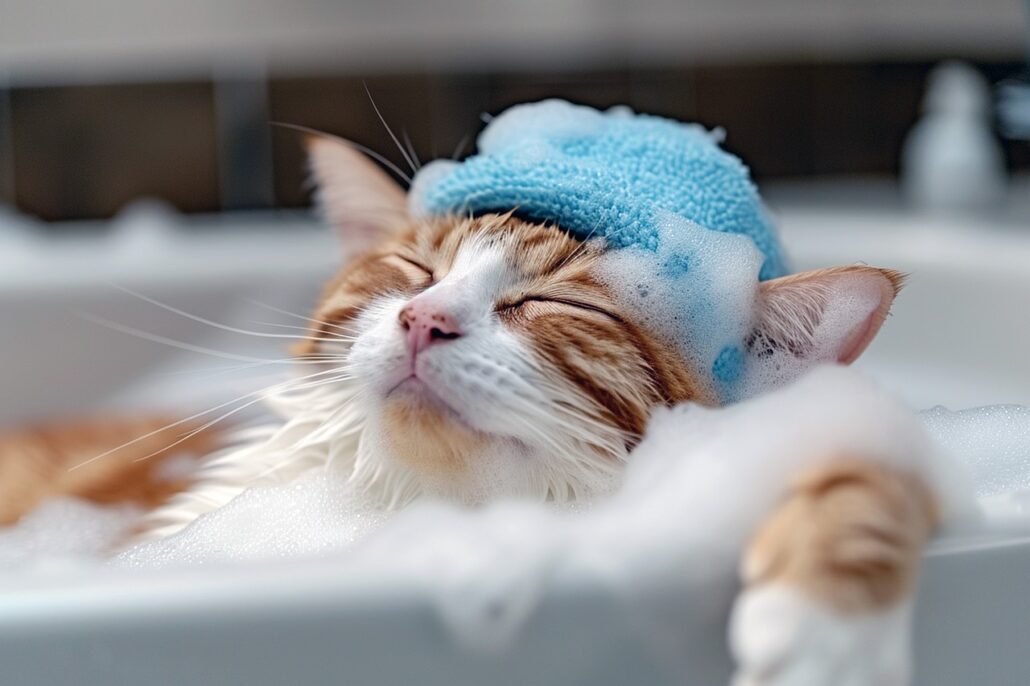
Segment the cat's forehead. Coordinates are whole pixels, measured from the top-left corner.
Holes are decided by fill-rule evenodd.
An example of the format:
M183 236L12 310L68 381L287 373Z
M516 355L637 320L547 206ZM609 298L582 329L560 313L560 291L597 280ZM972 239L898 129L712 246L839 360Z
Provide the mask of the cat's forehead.
M586 245L554 226L536 224L505 214L466 218L448 217L433 220L413 227L401 242L402 246L430 262L439 270L447 270L459 263L480 260L503 259L512 270L526 278L549 274L560 268L585 267L591 265L599 250L594 246Z

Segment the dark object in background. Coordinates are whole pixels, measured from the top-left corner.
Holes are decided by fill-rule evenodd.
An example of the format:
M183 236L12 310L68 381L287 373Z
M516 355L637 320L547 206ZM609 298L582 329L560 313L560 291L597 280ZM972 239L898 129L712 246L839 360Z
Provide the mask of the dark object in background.
M481 112L496 112L518 102L560 97L596 106L627 104L638 110L726 128L728 149L746 159L758 179L853 174L896 175L902 140L917 116L925 78L935 61L912 62L700 66L572 72L271 78L267 83L267 102L261 102L262 87L232 79L224 83L168 83L12 89L7 124L14 164L0 167L0 199L12 199L19 209L49 220L109 217L130 200L143 195L161 197L184 212L304 205L308 202L302 153L294 131L270 129L271 155L259 123L262 118L312 127L341 135L374 148L401 165L404 161L376 116L365 90L365 82L396 135L407 134L421 160L452 155L464 139L464 152L471 151ZM1030 169L1030 152L1024 142L1008 141L1005 149L1012 167ZM992 82L1019 70L1019 63L977 64ZM4 123L0 114L0 156L4 157Z
M19 209L47 220L108 217L137 196L157 196L186 212L218 209L218 180L213 93L211 83L155 83L151 84L79 86L13 89L10 94L10 124L12 141L15 203Z

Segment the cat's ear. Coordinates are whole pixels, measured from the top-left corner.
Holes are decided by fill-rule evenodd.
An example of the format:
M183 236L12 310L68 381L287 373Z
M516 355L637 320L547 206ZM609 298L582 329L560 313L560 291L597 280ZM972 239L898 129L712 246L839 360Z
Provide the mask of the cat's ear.
M757 323L751 338L752 353L757 355L777 353L788 354L799 362L795 367L800 370L819 363L832 362L848 364L855 360L871 342L888 315L892 302L902 286L903 276L895 271L862 266L846 266L805 272L763 282L759 286Z
M368 157L346 141L329 135L310 134L305 138L311 171L317 186L316 201L323 214L340 235L345 260L350 260L373 248L403 227L408 216L407 198L403 189Z

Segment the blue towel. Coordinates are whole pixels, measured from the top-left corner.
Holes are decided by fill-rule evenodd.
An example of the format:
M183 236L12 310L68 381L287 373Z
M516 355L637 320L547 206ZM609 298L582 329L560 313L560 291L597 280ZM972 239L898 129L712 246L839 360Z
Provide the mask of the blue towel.
M627 108L613 108L604 112L558 100L549 100L514 106L492 120L478 139L479 152L460 163L438 161L430 164L417 174L412 191L413 207L425 214L504 212L514 208L522 218L552 222L579 237L604 237L613 249L632 246L659 251L659 217L668 212L709 230L745 235L750 238L765 257L758 276L763 280L787 273L782 250L744 163L718 146L721 135L699 126L632 112Z

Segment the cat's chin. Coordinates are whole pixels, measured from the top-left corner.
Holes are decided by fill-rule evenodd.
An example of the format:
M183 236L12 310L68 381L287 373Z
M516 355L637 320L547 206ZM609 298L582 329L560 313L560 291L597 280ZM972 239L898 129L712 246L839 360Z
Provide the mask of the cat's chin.
M438 418L446 418L465 424L467 424L457 411L442 400L424 380L414 375L410 375L392 387L385 395L384 406L409 413L436 415Z
M412 376L395 385L386 395L380 407L379 423L383 431L383 439L397 459L420 471L438 473L463 471L472 457L483 452L494 438L470 426L458 412L441 400L424 381Z

